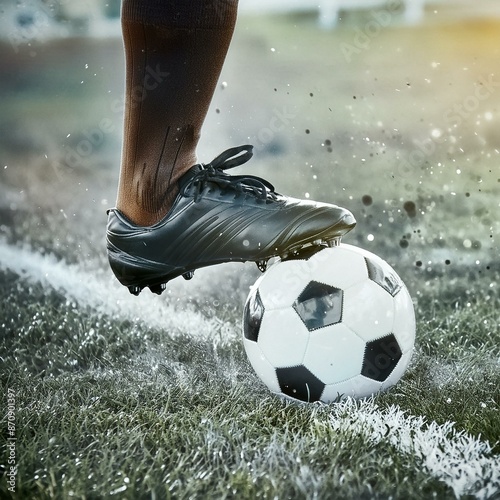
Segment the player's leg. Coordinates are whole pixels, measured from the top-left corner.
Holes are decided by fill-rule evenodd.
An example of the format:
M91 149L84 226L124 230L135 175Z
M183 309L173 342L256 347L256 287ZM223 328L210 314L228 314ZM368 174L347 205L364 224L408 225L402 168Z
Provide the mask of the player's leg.
M124 142L117 203L117 208L130 220L142 226L154 224L166 214L178 192L177 180L196 163L196 146L200 136L200 131L219 77L236 21L237 0L177 0L171 1L149 0L124 0L122 7L122 24L126 58L126 97Z
M287 256L305 247L332 244L356 225L350 211L334 205L289 198L276 193L273 186L263 179L252 176L231 176L225 171L250 160L253 146L233 147L207 164L196 164L195 150L201 129L232 34L236 13L237 0L124 0L122 12L127 72L124 150L116 208L108 211L107 246L110 265L117 278L136 295L146 286L160 294L168 281L181 275L189 279L197 268L229 261L256 261L261 269L272 256Z

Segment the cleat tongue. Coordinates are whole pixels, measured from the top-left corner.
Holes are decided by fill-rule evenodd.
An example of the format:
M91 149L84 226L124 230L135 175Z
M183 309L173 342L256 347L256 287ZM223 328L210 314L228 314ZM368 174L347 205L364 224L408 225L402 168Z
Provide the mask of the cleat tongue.
M185 280L190 280L192 279L194 275L194 271L191 271L187 272L182 275Z
M258 268L261 272L265 272L267 268L267 260L259 260L261 261L257 261L256 264Z
M142 289L140 286L129 286L128 288L130 293L136 296L138 296L140 293Z
M163 283L161 284L150 286L149 287L152 293L154 293L158 295L161 295L166 288L166 283Z

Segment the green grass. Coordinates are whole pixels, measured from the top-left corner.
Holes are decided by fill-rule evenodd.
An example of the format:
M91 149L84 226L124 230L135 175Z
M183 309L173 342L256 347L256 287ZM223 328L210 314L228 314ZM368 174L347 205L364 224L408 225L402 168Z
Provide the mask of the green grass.
M149 498L152 491L161 498L271 498L276 497L309 498L317 493L325 499L327 491L336 491L341 498L385 498L389 493L401 498L438 496L442 498L449 493L448 489L415 467L411 456L394 459L396 455L390 445L369 446L362 437L336 435L326 423L326 410L301 408L250 392L241 384L228 387L216 382L209 390L197 377L189 378L184 386L173 385L169 377L127 371L89 374L71 380L73 389L68 390L68 379L35 384L38 402L35 406L18 414L34 431L21 433L20 439L32 443L19 459L30 468L22 466L19 496L102 497L118 491L121 498ZM399 471L407 469L405 481L398 481Z
M462 498L498 498L499 489L480 494L486 483L497 485L500 448L500 315L498 250L500 189L494 128L498 125L494 94L439 147L418 168L399 176L398 164L433 127L443 127L444 112L470 95L478 78L498 63L495 22L384 31L350 64L342 57L341 42L351 42L355 33L347 26L333 32L318 32L308 18L261 19L241 20L222 77L229 85L217 90L199 153L209 159L226 147L251 140L258 146L259 132L283 106L295 117L269 142L256 148L254 171L271 179L282 192L335 202L352 208L360 223L348 240L388 259L405 281L414 300L418 326L415 356L402 381L367 404L305 405L290 403L270 394L250 368L242 345L240 324L245 294L258 275L253 266L223 267L197 274L191 283L174 282L160 299L145 292L138 300L112 282L104 251L105 209L114 202L120 151L121 116L109 110L121 91L123 66L120 43L82 40L45 46L31 65L29 56L3 51L3 65L11 70L1 84L8 112L0 117L0 150L5 168L0 171L0 348L2 401L8 388L15 389L18 478L14 498L291 498L402 499L455 498L450 477L467 472L466 455L457 460L459 471L439 470L418 453L420 431L447 432L434 451L448 453L446 442L457 443L465 436L482 447L483 475ZM105 117L117 127L91 155L84 167L62 170L55 164ZM413 439L414 451L402 451L396 427L378 434L369 425L378 418L389 420L395 408L407 413L400 419ZM4 260L3 248L16 249L11 255L23 265ZM86 63L97 76L84 84ZM414 200L417 213L409 214L403 204ZM1 413L0 427L7 429L6 412ZM0 497L9 495L2 477ZM494 114L492 122L482 119L488 110ZM372 196L372 204L363 203L364 194ZM421 427L408 424L422 416ZM457 136L464 153L450 138Z

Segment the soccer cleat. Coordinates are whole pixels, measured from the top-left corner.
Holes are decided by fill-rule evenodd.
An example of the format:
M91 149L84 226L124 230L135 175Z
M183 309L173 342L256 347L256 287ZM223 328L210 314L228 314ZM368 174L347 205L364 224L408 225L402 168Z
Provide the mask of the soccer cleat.
M252 157L252 146L241 146L227 150L208 164L194 165L179 181L179 192L168 214L160 221L152 226L144 227L133 224L117 209L108 210L107 248L110 265L118 280L137 296L146 287L161 295L167 282L181 275L186 279L191 279L196 269L221 263L255 261L261 271L265 271L269 259L273 257L291 258L303 249L337 244L341 237L355 226L356 222L352 214L346 209L330 204L292 198L276 193L273 186L262 178L249 175L231 176L224 171L245 163Z

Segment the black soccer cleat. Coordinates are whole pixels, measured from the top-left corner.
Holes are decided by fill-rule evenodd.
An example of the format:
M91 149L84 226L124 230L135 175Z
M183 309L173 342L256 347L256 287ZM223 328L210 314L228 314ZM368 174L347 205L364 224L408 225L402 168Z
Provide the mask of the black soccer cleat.
M149 287L153 293L162 294L167 282L181 275L186 279L192 279L195 269L226 262L256 262L260 270L264 272L268 260L273 257L289 258L307 247L339 244L341 237L355 226L356 222L352 214L346 209L330 204L295 199L278 194L270 183L261 178L249 175L231 176L224 171L240 165L252 158L252 146L241 146L227 150L208 164L194 165L179 181L179 192L168 214L160 221L152 226L144 227L133 224L117 209L108 210L107 248L110 265L118 280L137 296L144 287Z

